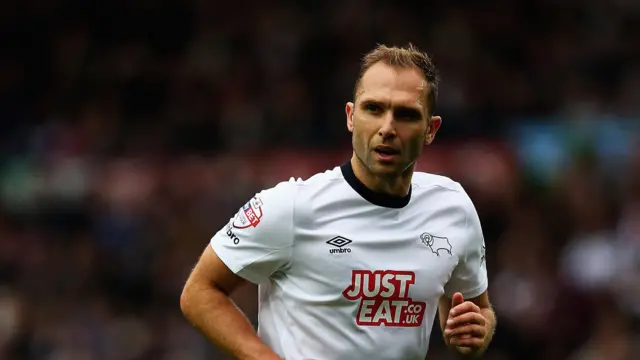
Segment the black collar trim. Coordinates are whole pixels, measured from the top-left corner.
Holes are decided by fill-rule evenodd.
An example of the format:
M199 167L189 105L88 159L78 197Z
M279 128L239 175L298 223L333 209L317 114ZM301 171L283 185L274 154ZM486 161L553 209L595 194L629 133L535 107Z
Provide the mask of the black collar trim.
M354 172L350 161L348 161L340 167L343 175L348 184L363 198L374 205L390 208L403 208L409 203L411 196L411 188L409 189L409 193L405 196L398 196L375 192L364 185L356 176Z

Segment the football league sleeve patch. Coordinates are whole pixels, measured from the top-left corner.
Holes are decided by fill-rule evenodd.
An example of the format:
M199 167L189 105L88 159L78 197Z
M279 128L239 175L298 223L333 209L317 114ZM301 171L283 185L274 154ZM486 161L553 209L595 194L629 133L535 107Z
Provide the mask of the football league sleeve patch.
M255 284L265 282L277 271L287 265L290 260L293 242L293 200L295 192L293 188L296 184L288 183L282 183L273 188L265 190L257 194L244 204L222 229L217 232L211 239L210 244L218 256L234 273Z

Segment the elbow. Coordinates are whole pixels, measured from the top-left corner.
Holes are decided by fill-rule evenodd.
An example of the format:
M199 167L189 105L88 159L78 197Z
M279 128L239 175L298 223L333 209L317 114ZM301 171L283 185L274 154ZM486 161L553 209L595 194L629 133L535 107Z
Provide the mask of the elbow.
M197 299L197 294L194 294L194 290L192 282L188 280L183 288L182 292L180 296L180 309L184 316L189 319L194 307L194 301L196 297Z
M223 293L216 289L215 287L190 278L185 285L180 296L180 308L183 315L190 321L206 308L210 309L220 303L221 297L226 297Z
M190 299L188 288L189 287L185 286L182 291L182 292L180 296L180 308L183 315L187 316L189 307Z

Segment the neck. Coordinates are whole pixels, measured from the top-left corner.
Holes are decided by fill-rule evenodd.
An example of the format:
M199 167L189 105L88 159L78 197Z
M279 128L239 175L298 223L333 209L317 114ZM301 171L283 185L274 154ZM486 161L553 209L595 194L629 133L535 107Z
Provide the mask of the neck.
M415 164L413 164L402 173L398 175L392 175L383 177L373 174L354 153L351 159L351 164L354 173L358 180L363 183L366 187L375 192L395 196L403 197L408 195L410 190L412 177L414 170Z

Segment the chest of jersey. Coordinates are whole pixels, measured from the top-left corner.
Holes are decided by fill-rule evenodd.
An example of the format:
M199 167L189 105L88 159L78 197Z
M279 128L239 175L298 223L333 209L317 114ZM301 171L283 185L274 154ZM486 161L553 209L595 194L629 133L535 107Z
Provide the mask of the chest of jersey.
M367 211L340 216L320 218L306 229L301 227L298 234L292 263L288 272L290 281L296 282L299 290L299 300L313 306L326 304L331 307L351 309L357 325L410 327L422 325L426 307L437 307L437 302L459 259L458 223L452 219L437 213L412 216L401 210L374 208Z

